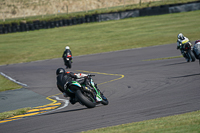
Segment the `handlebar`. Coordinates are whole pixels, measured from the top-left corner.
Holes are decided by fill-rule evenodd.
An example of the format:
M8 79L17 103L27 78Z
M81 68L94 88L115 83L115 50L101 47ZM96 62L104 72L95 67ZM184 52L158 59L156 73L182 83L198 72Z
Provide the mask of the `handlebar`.
M88 74L88 78L89 77L95 76L95 75Z

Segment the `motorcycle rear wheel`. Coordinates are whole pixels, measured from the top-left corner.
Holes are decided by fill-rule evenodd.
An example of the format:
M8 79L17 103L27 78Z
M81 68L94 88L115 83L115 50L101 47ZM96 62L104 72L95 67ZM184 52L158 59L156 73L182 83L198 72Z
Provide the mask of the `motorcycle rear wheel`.
M71 68L71 60L69 61L67 61L66 64L68 68Z
M91 102L94 100L90 97L88 97L83 94L80 90L77 90L76 92L76 96L80 102L84 105L89 108L93 108L97 105L96 104L95 102Z

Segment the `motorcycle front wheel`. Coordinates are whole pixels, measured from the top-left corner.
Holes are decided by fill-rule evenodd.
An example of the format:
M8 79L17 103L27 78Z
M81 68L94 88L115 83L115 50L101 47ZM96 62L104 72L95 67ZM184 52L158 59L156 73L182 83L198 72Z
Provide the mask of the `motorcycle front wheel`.
M101 93L101 96L103 100L100 102L104 105L108 105L108 103L109 103L107 98Z
M194 53L190 50L189 49L188 54L190 57L193 63L195 61L195 57Z

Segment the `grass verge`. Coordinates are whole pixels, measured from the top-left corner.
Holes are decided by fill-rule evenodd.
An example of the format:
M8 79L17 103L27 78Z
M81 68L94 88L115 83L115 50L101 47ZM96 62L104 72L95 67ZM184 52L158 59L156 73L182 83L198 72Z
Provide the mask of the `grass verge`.
M184 114L171 116L154 119L145 121L137 122L115 126L104 128L97 129L89 131L83 132L81 133L199 133L200 129L200 111L196 111L194 112L186 113Z
M0 92L10 90L16 89L20 89L21 87L21 86L7 79L1 75L0 76Z
M1 113L0 114L0 120L4 120L4 119L19 115L26 113L27 111L31 109L31 107L26 107L28 108L23 108L15 110L5 112Z

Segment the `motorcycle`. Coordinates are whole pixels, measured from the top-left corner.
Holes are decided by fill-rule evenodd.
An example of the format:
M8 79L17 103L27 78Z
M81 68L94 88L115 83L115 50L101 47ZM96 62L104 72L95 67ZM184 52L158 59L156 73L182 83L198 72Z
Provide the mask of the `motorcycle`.
M96 85L91 77L96 75L91 75L89 74L85 77L78 80L83 80L85 81L81 83L77 81L73 81L68 85L67 90L69 92L73 94L75 94L75 99L81 104L87 107L88 108L93 108L98 104L108 105L108 103L109 103L107 99L99 89L98 90L97 83Z
M182 48L184 52L185 57L187 60L187 62L191 61L194 62L195 60L195 55L194 55L191 45L192 45L189 41L187 42L183 44L182 43Z
M72 60L72 56L69 54L68 53L65 59L65 62L66 68L71 68L72 64L71 66L72 61L70 60Z
M193 48L193 51L196 58L197 59L199 60L199 66L200 64L200 44L198 43L196 43Z

